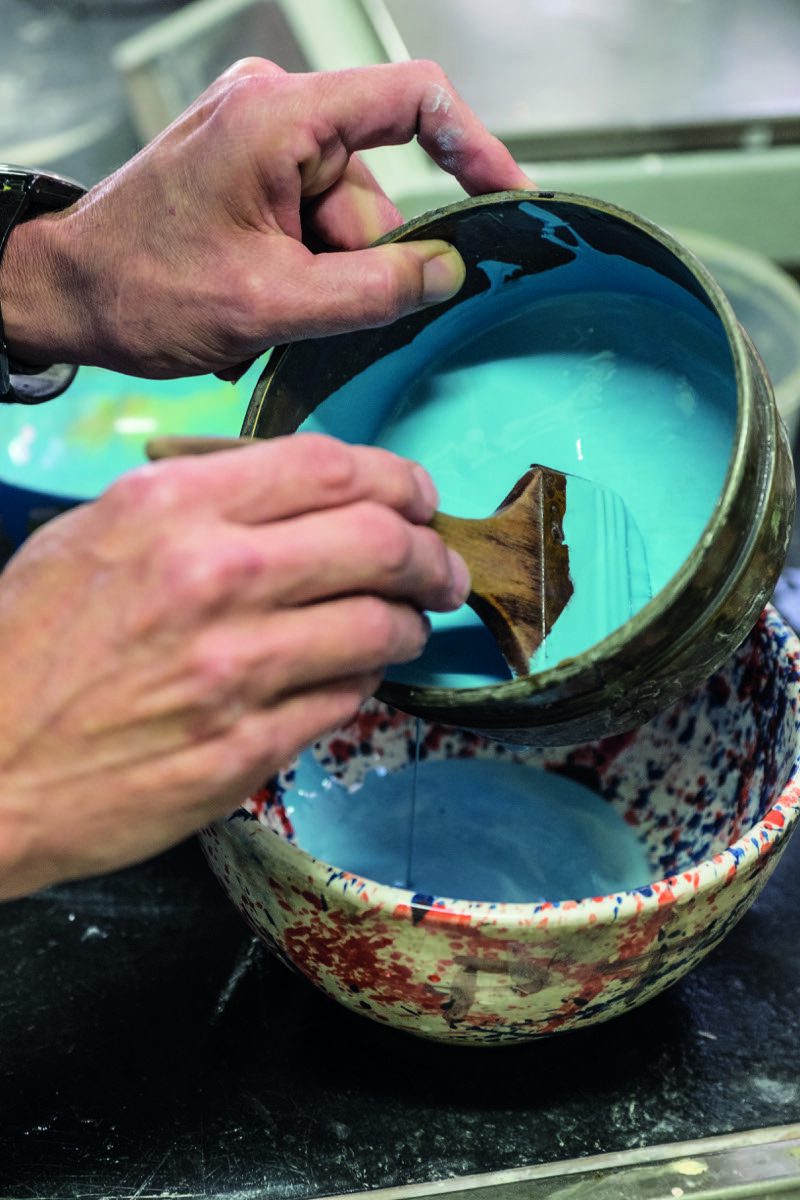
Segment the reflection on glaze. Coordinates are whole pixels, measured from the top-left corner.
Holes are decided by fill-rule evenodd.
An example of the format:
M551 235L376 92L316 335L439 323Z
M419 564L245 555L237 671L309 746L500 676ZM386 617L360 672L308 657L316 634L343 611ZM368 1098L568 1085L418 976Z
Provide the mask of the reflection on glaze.
M299 843L308 852L357 875L420 892L478 901L537 902L582 898L645 885L654 878L643 849L630 825L601 797L569 779L507 760L473 758L421 762L415 775L413 766L390 772L380 768L368 772L362 785L351 791L330 777L310 753L305 753L299 762L289 815ZM407 879L409 835L411 839L411 877Z

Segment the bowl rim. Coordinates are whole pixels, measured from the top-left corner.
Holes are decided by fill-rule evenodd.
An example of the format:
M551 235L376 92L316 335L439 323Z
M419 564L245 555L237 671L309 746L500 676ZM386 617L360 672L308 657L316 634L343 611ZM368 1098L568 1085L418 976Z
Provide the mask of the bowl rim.
M257 837L268 858L281 859L293 874L306 874L307 880L334 893L344 906L363 916L366 903L389 919L424 918L424 925L451 927L455 923L476 927L492 926L495 932L543 924L580 927L612 924L636 916L647 916L667 907L681 904L729 886L734 877L772 854L785 843L800 818L800 739L782 790L761 818L726 848L693 866L634 889L579 899L535 902L491 902L422 895L411 890L394 887L337 867L286 840L259 821L235 822L238 828L231 836ZM758 620L781 655L793 661L797 672L795 718L800 730L800 637L772 604L768 604ZM217 829L225 829L232 816L214 822Z

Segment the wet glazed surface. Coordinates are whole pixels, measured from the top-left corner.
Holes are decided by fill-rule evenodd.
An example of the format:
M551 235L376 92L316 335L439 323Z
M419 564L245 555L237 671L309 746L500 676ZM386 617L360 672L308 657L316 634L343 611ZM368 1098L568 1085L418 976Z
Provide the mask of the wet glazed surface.
M466 516L487 516L532 461L569 473L564 531L575 593L532 665L538 670L584 650L612 632L667 583L691 551L711 515L723 483L732 444L737 409L731 395L728 349L695 320L658 302L610 294L560 297L541 303L490 332L411 387L398 412L377 435L378 443L425 464L437 482L443 510ZM453 653L448 673L437 682L466 687L483 679L458 678L461 654ZM415 683L427 666L424 654L420 662L392 670L391 678ZM463 610L458 615L432 618L436 629L476 623L473 613ZM593 484L612 489L619 505L603 507Z
M720 327L709 326L708 314L682 310L654 296L595 291L519 301L520 310L466 343L422 366L405 389L402 361L375 364L312 415L303 427L329 430L353 440L369 440L424 463L437 482L443 511L474 518L490 514L533 461L568 473L565 533L575 594L532 665L538 670L585 650L618 627L671 579L697 542L719 496L728 466L736 420L736 399L730 353ZM392 668L390 678L401 682L470 687L509 675L482 644L490 638L472 612L465 607L456 614L432 615L435 633L424 656L413 664ZM399 391L382 416L376 409L373 388L386 397L393 364ZM616 502L603 507L594 484L609 489ZM488 263L487 273L501 277L500 264Z
M442 508L464 516L482 516L491 511L532 460L615 489L630 510L645 541L653 586L660 589L679 567L710 515L725 475L737 415L730 353L724 342L696 319L659 301L608 293L547 298L485 333L414 382L376 437L377 443L423 462L438 483Z
M5 405L0 408L0 554L22 544L28 534L50 517L80 501L93 498L123 472L145 463L144 443L156 434L182 433L236 436L259 369L258 363L234 386L209 376L170 381L137 379L99 368L83 367L68 391L51 402L39 406Z

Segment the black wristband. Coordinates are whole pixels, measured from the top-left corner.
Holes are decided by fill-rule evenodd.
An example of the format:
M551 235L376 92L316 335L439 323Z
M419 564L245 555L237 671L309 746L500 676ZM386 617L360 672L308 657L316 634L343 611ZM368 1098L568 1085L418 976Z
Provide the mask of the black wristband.
M11 231L17 224L46 212L58 211L67 207L84 194L85 189L73 181L11 165L0 165L0 264ZM49 400L62 393L74 379L78 367L64 364L42 367L26 366L10 359L0 309L0 402L34 404Z

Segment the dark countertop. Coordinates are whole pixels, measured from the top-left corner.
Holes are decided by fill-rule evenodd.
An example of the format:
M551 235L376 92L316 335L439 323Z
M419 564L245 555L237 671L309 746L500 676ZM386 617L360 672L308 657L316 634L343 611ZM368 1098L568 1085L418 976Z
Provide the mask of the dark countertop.
M671 991L613 1021L526 1045L482 1049L436 1045L381 1027L340 1007L270 957L227 901L193 840L141 866L0 906L0 1197L4 1200L191 1200L196 1197L289 1200L423 1182L800 1122L800 838L794 838L761 896L723 943ZM785 614L800 626L800 533L796 532L779 592Z
M223 895L193 841L137 868L0 906L3 969L0 975L0 1194L5 1198L71 1198L308 1197L416 1182L800 1121L800 955L796 915L800 906L800 839L794 840L760 899L725 941L689 977L649 1004L609 1023L515 1048L473 1049L433 1045L380 1027L339 1007L263 952Z

